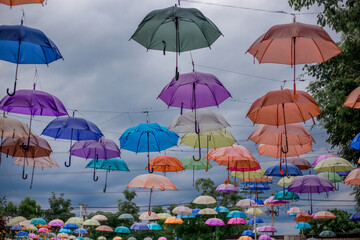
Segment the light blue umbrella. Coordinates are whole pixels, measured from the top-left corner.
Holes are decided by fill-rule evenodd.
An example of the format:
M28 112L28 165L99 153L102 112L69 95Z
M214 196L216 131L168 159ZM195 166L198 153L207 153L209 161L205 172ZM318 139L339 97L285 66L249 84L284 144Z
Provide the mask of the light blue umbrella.
M285 190L277 192L274 197L275 200L298 200L300 198L299 195L293 192L289 192L286 188Z
M215 211L221 213L227 213L231 211L227 210L229 209L223 206L218 206L214 208Z
M246 214L245 213L241 211L235 210L236 211L232 211L228 213L226 217L229 218L245 218L243 219L247 218Z
M183 218L181 219L186 218L195 218L195 215L177 215L176 218Z
M120 226L116 228L115 228L114 232L121 233L130 233L130 229L124 226Z
M148 170L151 174L153 171L150 166L150 152L159 152L165 150L169 148L177 145L178 140L179 136L174 132L168 130L167 127L162 126L156 123L140 123L139 125L129 128L121 135L120 139L120 144L121 148L137 153L142 152L147 152L148 162Z
M147 224L147 226L149 229L150 230L162 230L163 228L157 223L149 223L151 224Z
M313 227L308 223L304 222L298 222L295 227L295 229L309 229Z
M31 223L31 224L35 225L35 226L39 224L44 225L48 224L47 223L46 220L45 220L41 218L36 218L32 220Z
M59 233L71 233L71 229L68 229L60 228Z

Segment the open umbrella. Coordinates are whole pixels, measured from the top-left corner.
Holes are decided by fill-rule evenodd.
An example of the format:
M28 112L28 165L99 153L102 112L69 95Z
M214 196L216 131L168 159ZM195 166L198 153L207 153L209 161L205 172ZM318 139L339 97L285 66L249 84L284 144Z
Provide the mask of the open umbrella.
M314 166L315 166L320 162L323 160L327 159L328 158L338 158L338 156L332 155L319 155L314 161L312 164Z
M294 192L290 192L286 189L281 191L280 191L275 194L274 197L275 200L298 200L300 197Z
M83 224L84 221L83 218L79 217L71 217L64 223L68 223L79 224L79 225Z
M271 196L264 201L264 205L271 207L265 212L271 214L271 226L274 226L274 216L278 216L279 215L279 211L273 208L276 207L281 206L290 202L291 201L285 200L278 200L274 199L274 194L271 195L273 196Z
M338 183L343 181L343 179L340 175L335 172L321 172L316 175L321 176L327 178L330 182L334 184L334 183Z
M135 230L141 230L141 231L145 230L149 230L149 229L146 224L140 223L135 223L131 225L130 228L130 229Z
M229 225L239 225L246 224L246 221L242 218L230 218L227 223Z
M89 219L85 220L82 224L84 226L100 226L100 222L94 219Z
M300 213L299 215L298 213L294 219L294 221L299 222L306 222L312 220L314 217L311 215L307 213Z
M318 212L314 215L314 219L334 219L336 218L336 214L335 216L332 212L326 211L322 211Z
M244 230L246 231L243 231L241 235L244 236L255 237L256 235L253 231L249 230Z
M107 186L108 173L111 171L125 171L129 172L131 170L129 170L127 165L124 160L123 160L119 158L112 158L110 159L93 159L87 164L86 168L102 169L106 170L105 186L104 187L103 192L106 192Z
M166 172L176 172L184 170L184 167L180 160L179 161L176 157L170 156L165 156L158 156L150 160L150 168L155 172L164 172L166 175ZM148 169L148 166L145 168Z
M255 218L251 218L247 223L248 225L252 225L256 222L257 224L261 223L265 223L264 222L261 218L256 218L256 221L255 219Z
M327 230L323 231L318 235L321 237L325 238L336 237L336 234L334 232Z
M193 158L191 157L186 157L181 160L181 161L185 170L193 170L193 185L194 187L195 177L195 170L200 170L211 169L212 167L212 165L207 163L208 160L206 159L201 159L198 161L193 161Z
M177 190L177 189L173 183L167 178L166 177L155 174L143 174L145 175L140 175L136 177L129 183L127 187L140 188L145 188L150 189L150 195L148 212L149 216L151 214L150 210L151 204L151 197L153 190L153 189L168 190Z
M163 230L163 228L157 223L149 223L151 224L147 224L147 226L149 229L150 230Z
M300 176L298 177L289 185L288 190L292 192L301 193L310 193L310 208L311 206L310 213L314 212L313 211L312 206L312 193L319 193L333 191L334 187L329 180L323 177L314 175L307 175L305 176Z
M237 210L235 210L230 212L225 216L228 218L247 218L246 214L244 212Z
M259 232L263 233L267 232L274 233L272 232L277 232L277 230L272 226L266 225L261 227L260 227L258 231Z
M237 193L239 191L237 187L235 185L231 184L219 184L221 185L217 186L216 190L217 192L228 193Z
M360 213L354 213L356 214L352 214L349 219L349 220L354 221L360 221Z
M278 158L282 158L283 155L284 157L284 146L276 146L264 144L260 144L257 148L260 155L263 155ZM311 142L303 145L290 145L288 146L286 152L287 150L286 156L293 157L299 156L308 152L312 151L312 146ZM283 161L287 164L287 159Z
M183 222L184 221L180 218L172 217L170 217L166 219L164 223L167 224L182 224Z
M292 158L287 158L287 163L292 164L297 167L301 170L306 170L312 168L312 166L309 161L303 158L297 157L290 157Z
M57 139L63 139L70 140L70 147L72 147L72 141L74 140L78 141L89 140L95 140L101 138L103 135L99 128L92 122L82 118L74 117L75 110L72 117L68 116L69 117L62 117L55 119L48 124L43 131L42 134ZM69 156L69 162L64 164L67 168L71 166L71 150Z
M196 198L192 201L192 203L202 205L207 205L214 204L216 203L216 199L210 196L203 195L201 196L200 196Z
M230 212L229 209L223 206L218 206L214 208L215 211L219 213L226 213Z
M343 105L352 108L360 108L360 103L359 99L360 95L360 87L358 87L352 91L347 97Z
M21 20L21 25L4 25L0 26L0 49L1 53L0 59L9 62L16 63L16 68L14 85L14 89L12 93L7 88L7 95L12 96L16 93L16 88L18 72L18 64L48 64L52 62L62 58L59 50L53 42L40 30L23 26L23 20Z
M154 171L150 168L150 152L159 152L161 151L177 145L178 140L179 136L174 132L168 130L167 128L156 123L140 123L139 125L129 128L121 135L120 140L120 144L121 148L137 153L140 152L147 152L148 162L148 172L151 173Z
M182 215L193 215L192 211L189 207L183 206L179 206L175 207L172 211L172 213ZM172 216L167 216L170 217Z
M114 232L119 233L130 233L130 229L128 227L122 226L118 226L120 227L116 227L114 231Z
M46 0L0 0L0 3L7 5L9 5L11 9L12 6L18 5L29 4L33 4L38 3L43 5L43 2Z
M160 219L158 215L156 213L152 212L150 212L150 215L148 212L144 212L140 214L139 219L142 220L150 220L148 221L154 220L158 220Z
M351 185L360 185L360 168L359 168L357 169L356 169L350 172L346 178L345 178L344 182Z
M293 207L291 208L285 213L290 214L301 214L306 212L301 208L297 207Z
M55 219L51 220L48 224L49 226L54 227L61 227L65 224L64 223L62 220L58 219Z
M299 222L295 225L295 229L301 229L302 232L303 230L304 229L309 229L313 227L308 223L304 222Z
M91 218L91 219L99 221L107 221L108 219L106 216L99 214L95 215Z
M301 176L303 175L299 168L291 164L283 165L285 164L277 164L270 167L266 170L265 175L270 176L275 176L282 177L286 175L287 176Z
M178 66L178 53L208 47L210 47L221 34L220 30L215 25L211 20L206 17L198 10L194 8L180 8L176 6L171 7L152 11L141 22L131 38L143 46L147 49L159 50L164 52L169 51L176 53L176 71L175 78L179 79Z
M134 220L134 217L130 214L122 214L117 218L120 220Z
M27 220L25 217L21 216L17 216L17 217L11 219L8 224L10 226L17 225L24 221L28 221ZM30 225L30 222L29 223Z
M172 217L172 215L168 213L160 213L158 214L157 214L160 220L162 220L166 219L170 217ZM174 207L173 211L175 209ZM181 215L184 216L186 215ZM192 213L191 214L192 216Z
M211 208L203 208L205 209L201 209L198 213L198 215L217 215L218 213L217 211Z
M284 176L286 177L282 177L277 183L278 186L287 187L291 184L291 182L297 177L295 176L288 176L290 177Z
M342 158L338 157L330 157L332 158L327 158L323 160L316 164L316 165L314 168L315 171L322 172L333 172L350 171L354 169L354 168L350 162Z
M226 224L223 222L224 221L218 218L210 218L206 220L204 224L211 226L223 226Z
M253 238L249 236L245 235L240 237L239 236L238 240L253 240ZM247 232L252 232L249 230L247 230L242 233ZM245 234L249 234L251 233L247 233Z
M101 225L96 228L94 229L98 231L113 232L113 229L110 227L106 225Z

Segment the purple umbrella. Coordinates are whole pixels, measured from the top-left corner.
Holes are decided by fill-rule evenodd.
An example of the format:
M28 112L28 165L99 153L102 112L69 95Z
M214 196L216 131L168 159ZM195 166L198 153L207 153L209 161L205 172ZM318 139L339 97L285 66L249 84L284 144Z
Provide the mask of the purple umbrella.
M310 193L311 214L312 212L312 193L319 193L333 191L334 187L329 180L324 177L315 175L306 175L304 176L300 176L294 179L288 188L288 191L299 193Z
M223 221L223 220L216 218L209 218L211 219L207 219L205 222L206 225L213 226L223 226L226 224Z
M216 188L217 193L218 192L227 193L237 193L239 191L237 187L232 184L222 184L220 185Z
M198 135L199 145L200 147L200 130L196 118L196 109L213 106L217 106L225 100L231 96L231 95L218 79L214 75L206 73L197 72L193 71L193 72L184 74L180 74L179 79L173 78L172 81L167 85L166 85L158 97L163 101L169 106L181 108L181 115L183 108L188 109L195 110L195 131ZM201 158L201 151L199 147L199 152L200 156L199 161Z
M26 149L29 145L31 130L32 117L36 115L47 116L59 116L68 115L68 114L62 102L56 97L48 93L41 91L35 90L35 84L33 90L19 90L12 96L6 95L0 102L0 110L8 112L30 115L29 135L28 140L28 144L22 146Z
M272 238L270 236L266 235L262 235L260 236L259 236L258 240L272 240Z
M91 140L81 141L77 142L71 147L70 152L71 155L81 157L87 159L96 159L96 161L94 161L94 169L93 180L97 182L98 178L95 174L96 169L95 166L97 160L100 159L108 159L120 157L120 150L119 148L113 140L102 138L101 138L97 140Z
M64 223L62 220L58 219L55 219L51 221L48 223L48 226L55 227L61 227L65 224Z
M259 228L258 232L277 232L277 231L273 226L265 225L267 226L263 226Z
M135 230L149 230L149 229L146 224L139 223L135 223L131 225L130 229Z
M337 156L336 156L332 154L333 155L322 155L318 156L312 164L314 166L318 165L316 164L323 160L328 159L326 158L339 157Z

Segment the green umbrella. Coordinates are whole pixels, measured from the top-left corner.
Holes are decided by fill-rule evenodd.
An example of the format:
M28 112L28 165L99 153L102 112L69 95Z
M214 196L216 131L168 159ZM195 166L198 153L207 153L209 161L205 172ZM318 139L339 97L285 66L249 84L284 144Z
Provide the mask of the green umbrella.
M336 234L334 232L327 230L326 231L322 231L319 235L321 237L336 237Z
M168 8L155 10L146 15L131 38L143 46L147 49L160 50L164 52L167 51L176 52L176 79L178 79L178 53L208 47L210 47L217 39L222 34L212 21L207 18L198 10L194 8L182 8L175 6L173 6Z
M130 237L126 240L138 240L134 237Z
M334 172L321 172L316 175L324 177L326 178L332 183L336 183L341 182L343 181L342 177L338 174Z
M201 159L198 161L194 161L192 157L186 157L181 160L181 161L184 167L184 169L189 170L193 170L193 184L194 186L194 182L195 170L201 170L208 169L212 168L212 166L208 161L207 159Z

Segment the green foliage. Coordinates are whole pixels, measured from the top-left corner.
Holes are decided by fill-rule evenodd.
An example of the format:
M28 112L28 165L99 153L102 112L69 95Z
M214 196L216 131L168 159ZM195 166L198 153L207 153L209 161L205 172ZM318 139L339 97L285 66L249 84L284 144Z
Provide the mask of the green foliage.
M7 203L7 200L5 196L1 198L0 199L0 217L7 216L11 216L13 217L18 215L18 213L17 206L10 202Z
M126 201L124 201L120 199L118 199L118 210L120 214L118 215L125 213L132 214L135 219L135 221L138 221L139 213L139 207L133 202L132 201L136 196L136 192L132 190L130 191L127 189L126 188L123 192L123 193L125 197Z
M360 224L357 222L350 221L349 218L352 214L343 210L338 209L334 209L330 210L327 210L333 213L336 217L335 219L315 219L307 222L313 227L310 229L305 229L303 234L316 236L317 235L323 231L328 230L332 231L338 234L340 233L341 234L348 233L355 229L360 227Z
M65 194L61 193L58 198L54 192L51 192L52 196L48 199L49 205L49 209L45 210L44 212L44 216L47 221L50 221L57 218L62 220L65 221L71 217L75 216L76 215L70 212L75 208L71 207L71 200L69 199L64 200L64 195Z
M163 213L167 211L165 210L164 210L162 206L156 206L152 208L152 212L159 213Z
M41 206L37 204L35 200L31 200L30 197L25 197L24 200L23 199L18 207L18 215L22 216L28 219L29 219L42 216L42 213Z

